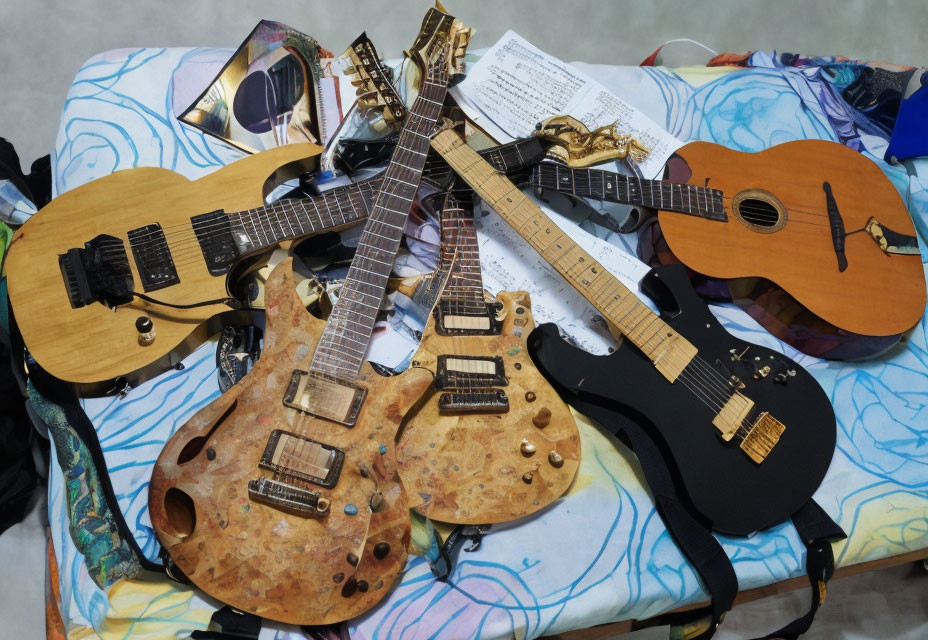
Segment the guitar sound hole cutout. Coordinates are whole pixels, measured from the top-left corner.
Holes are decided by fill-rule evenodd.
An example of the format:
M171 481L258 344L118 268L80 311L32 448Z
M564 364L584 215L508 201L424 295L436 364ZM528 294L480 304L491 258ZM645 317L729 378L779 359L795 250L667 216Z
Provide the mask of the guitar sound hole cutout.
M186 444L178 455L177 464L180 465L187 463L198 455L207 441L225 420L237 407L237 398L230 405L219 417L210 429L205 435L194 437Z
M183 538L192 534L196 525L196 513L192 498L187 493L173 486L164 494L164 511L168 524L177 536Z
M732 207L734 215L742 225L753 231L761 233L772 233L782 228L787 220L787 211L784 205L773 195L764 191L756 189L739 192L732 200Z

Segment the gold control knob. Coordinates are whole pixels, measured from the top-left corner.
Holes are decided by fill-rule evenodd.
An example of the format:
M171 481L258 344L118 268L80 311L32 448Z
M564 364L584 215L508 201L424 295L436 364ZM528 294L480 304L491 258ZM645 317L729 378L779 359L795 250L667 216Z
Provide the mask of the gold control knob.
M564 463L564 457L555 450L552 450L548 456L549 463L555 468L561 468Z

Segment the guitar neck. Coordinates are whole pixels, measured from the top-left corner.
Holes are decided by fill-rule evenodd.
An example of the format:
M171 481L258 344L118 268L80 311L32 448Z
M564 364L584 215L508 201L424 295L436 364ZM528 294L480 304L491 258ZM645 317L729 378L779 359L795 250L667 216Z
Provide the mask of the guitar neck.
M439 271L450 269L450 275L441 296L442 301L454 303L455 307L463 311L485 312L484 295L479 253L479 247L473 213L473 200L470 194L453 195L449 194L445 201L441 214L441 245Z
M394 260L419 184L429 145L429 136L439 117L446 93L446 83L437 83L429 76L424 80L419 94L409 113L388 167L383 175L382 188L378 193L338 300L330 315L316 348L311 366L313 372L332 376L342 380L355 380L364 359Z
M539 187L586 198L640 206L701 217L712 220L727 221L724 209L723 194L720 190L694 185L654 180L648 180L595 169L575 169L558 164L545 162L534 166L529 183L534 187Z
M281 200L266 206L228 214L231 229L236 237L247 238L242 244L241 257L273 247L283 241L290 240L322 230L331 230L346 226L364 219L370 210L382 177L377 176L367 180L329 190L318 196L307 198Z
M696 354L696 348L682 336L678 334L645 305L626 287L560 229L547 215L504 176L499 174L454 132L447 131L437 135L432 144L464 181L533 247L613 325L638 347L668 380L673 381Z

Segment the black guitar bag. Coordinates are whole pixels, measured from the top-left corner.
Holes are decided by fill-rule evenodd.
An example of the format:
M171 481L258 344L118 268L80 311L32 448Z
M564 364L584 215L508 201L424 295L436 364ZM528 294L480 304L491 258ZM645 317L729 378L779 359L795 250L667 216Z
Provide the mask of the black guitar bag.
M725 614L732 606L738 590L738 582L731 562L709 527L687 506L683 491L676 485L673 472L658 446L643 427L624 415L565 389L548 376L549 380L565 401L579 412L613 433L635 453L652 494L657 512L683 554L693 566L710 596L710 603L707 607L682 613L659 616L659 623L683 628L682 637L688 640L707 640L714 635ZM831 542L845 538L847 534L810 498L791 518L807 551L806 570L812 589L810 609L807 613L760 640L779 638L794 640L809 629L816 612L825 599L827 582L835 571ZM530 334L529 348L532 359L541 372L559 369L560 363L547 360L552 352L537 348Z

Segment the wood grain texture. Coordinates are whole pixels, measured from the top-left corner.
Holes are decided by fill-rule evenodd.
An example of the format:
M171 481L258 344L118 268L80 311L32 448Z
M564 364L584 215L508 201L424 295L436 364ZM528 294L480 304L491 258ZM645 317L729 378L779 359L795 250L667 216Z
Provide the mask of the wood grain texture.
M5 265L11 302L26 345L37 362L55 377L77 383L97 383L130 374L160 360L170 367L168 356L210 318L229 309L224 303L188 309L173 309L136 299L114 311L97 302L77 309L71 307L57 258L69 249L80 247L99 234L111 234L127 243L127 231L149 224L160 223L171 246L178 246L173 258L181 282L169 289L172 302L186 304L228 296L225 276L211 276L203 259L189 217L218 209L237 211L264 205L265 185L284 166L300 161L312 164L322 148L311 144L289 145L244 158L195 181L165 169L145 167L119 171L60 195L23 225L14 236ZM140 346L134 322L142 315L152 318L156 334L153 344ZM133 259L129 260L135 284L141 281ZM173 360L177 361L187 353L179 352ZM158 290L151 297L159 299Z
M919 255L886 255L866 232L846 236L847 270L839 272L828 220L823 183L829 181L848 234L864 227L872 215L899 234L916 235L913 223L896 189L875 163L843 145L827 141L805 140L778 145L758 153L737 152L712 143L692 142L677 151L693 172L687 183L723 190L728 223L669 212L659 212L659 223L670 249L688 268L718 278L760 276L775 282L815 314L846 331L875 336L894 335L911 329L925 313L926 293L924 269ZM745 189L763 189L775 195L788 209L786 226L773 233L754 233L735 219L730 208L731 198Z
M399 472L403 482L417 511L432 519L459 524L486 524L510 521L532 513L552 503L569 488L580 462L580 440L575 420L568 408L533 365L524 342L534 326L528 293L522 292L501 292L498 297L504 319L500 336L443 336L435 333L433 316L426 327L420 349L413 358L414 366L436 371L436 355L502 356L509 384L503 387L511 406L507 413L446 414L438 409L439 392L434 392L427 402L416 408L405 423L397 448ZM523 439L534 445L535 451L530 455L523 454L520 447ZM548 460L553 450L564 460L558 468ZM531 482L524 481L525 474L531 474Z
M350 428L303 414L281 404L293 370L307 370L324 323L306 313L294 291L290 259L276 267L267 283L267 327L264 352L254 368L244 379L186 423L167 443L155 466L150 487L149 502L152 523L162 543L183 572L206 593L237 608L268 618L295 624L327 624L359 615L382 599L405 564L410 528L407 497L396 475L394 438L404 416L431 384L431 374L418 368L396 377L381 377L366 363L356 382L369 391L356 426ZM271 431L278 428L301 434L345 451L345 462L338 482L331 490L309 484L332 503L328 515L317 519L298 517L248 499L248 480L272 474L257 467ZM196 520L192 533L183 536L183 524L164 501L170 488L178 488L192 499ZM184 449L199 436L200 449L188 462L177 463ZM384 496L384 506L374 513L370 507L371 497L379 490ZM373 551L380 543L381 559ZM390 547L383 556L383 543Z

